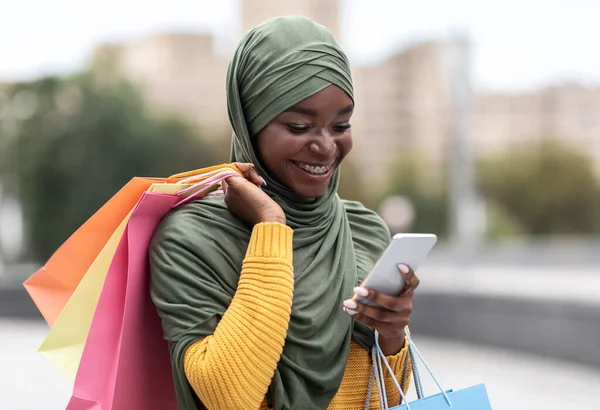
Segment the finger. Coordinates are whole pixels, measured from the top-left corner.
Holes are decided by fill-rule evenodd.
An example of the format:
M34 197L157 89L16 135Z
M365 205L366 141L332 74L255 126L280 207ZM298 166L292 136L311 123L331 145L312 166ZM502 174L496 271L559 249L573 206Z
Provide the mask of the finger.
M255 168L254 164L248 163L234 163L242 173L246 179L258 186L262 186L266 185L265 179L261 178Z
M374 319L367 317L360 313L356 312L351 316L355 319L359 321L367 326L371 328L375 328L377 327L377 323Z
M234 165L244 174L254 167L255 166L251 163L244 163L234 162L233 165Z
M223 180L227 187L225 193L230 195L235 192L238 194L242 194L242 192L247 191L246 184L249 184L254 187L255 185L248 181L245 177L237 176L231 176Z
M249 172L249 175L247 176L248 180L249 180L258 186L266 186L266 181L260 176L256 170L257 169L252 168Z
M404 335L404 329L409 323L401 324L381 322L375 320L360 313L357 313L352 317L356 320L375 330L377 330L381 336L386 337L398 337Z
M399 312L390 310L379 306L372 306L362 303L357 300L352 299L344 301L344 306L349 313L355 312L359 313L364 316L379 322L388 322L393 323L398 321L401 314Z
M237 186L246 182L247 182L246 178L242 177L238 175L233 175L235 176L230 176L224 179L223 182L224 182L230 187Z
M227 195L228 184L226 180L224 180L221 182L222 188L224 195Z
M403 277L405 281L404 287L400 293L400 296L402 296L414 293L414 292L420 283L420 279L416 275L412 269L408 266L404 264L399 264L398 267L400 273Z
M412 308L410 300L405 300L411 298L411 295L395 296L388 295L384 293L362 287L356 287L354 290L357 302L362 305L361 299L369 301L386 310L406 313L408 307Z

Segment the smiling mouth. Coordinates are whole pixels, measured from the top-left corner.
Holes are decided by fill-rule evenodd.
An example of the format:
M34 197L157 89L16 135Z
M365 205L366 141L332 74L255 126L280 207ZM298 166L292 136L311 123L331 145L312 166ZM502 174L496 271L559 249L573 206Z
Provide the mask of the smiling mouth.
M334 161L329 164L325 165L313 165L305 163L299 162L294 162L298 167L306 172L311 175L318 176L326 175L328 173L333 169L337 161Z

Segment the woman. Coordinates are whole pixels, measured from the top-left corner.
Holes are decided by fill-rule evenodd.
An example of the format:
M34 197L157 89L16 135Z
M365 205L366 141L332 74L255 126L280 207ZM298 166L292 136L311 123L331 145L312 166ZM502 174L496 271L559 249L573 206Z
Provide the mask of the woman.
M225 196L215 196L188 204L167 216L157 231L150 249L151 295L161 317L165 336L170 346L175 382L180 409L356 409L364 408L372 369L369 352L374 343L373 328L381 334L380 344L398 380L407 368L404 328L408 324L413 292L419 283L414 273L404 266L399 273L406 276L407 286L399 298L357 287L391 239L386 225L375 213L354 202L342 201L338 196L339 165L352 148L350 121L354 105L349 62L327 28L302 17L284 17L271 20L248 32L241 41L230 64L227 79L228 112L234 131L232 157L246 176L229 178L224 185ZM383 307L377 308L354 302L353 293L361 294ZM386 374L389 404L399 403L399 396ZM377 408L378 400L375 391L371 398L372 408Z

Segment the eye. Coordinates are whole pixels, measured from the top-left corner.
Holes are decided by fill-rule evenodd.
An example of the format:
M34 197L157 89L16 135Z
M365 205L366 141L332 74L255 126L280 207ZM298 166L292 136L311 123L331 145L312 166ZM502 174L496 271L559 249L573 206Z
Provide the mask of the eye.
M301 134L307 132L310 128L310 126L301 124L288 124L286 125L289 131L296 134Z
M338 124L332 127L335 132L344 132L351 128L351 124L347 123L343 124Z

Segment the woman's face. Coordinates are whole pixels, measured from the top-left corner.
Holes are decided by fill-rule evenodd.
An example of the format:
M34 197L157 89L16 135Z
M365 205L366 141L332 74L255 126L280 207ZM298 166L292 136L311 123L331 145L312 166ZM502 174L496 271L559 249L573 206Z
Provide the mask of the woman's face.
M257 146L262 162L277 179L302 197L312 198L321 196L326 192L331 177L343 159L352 150L352 141L350 122L354 107L351 98L339 87L332 85L299 103L279 115L262 130L257 135Z

